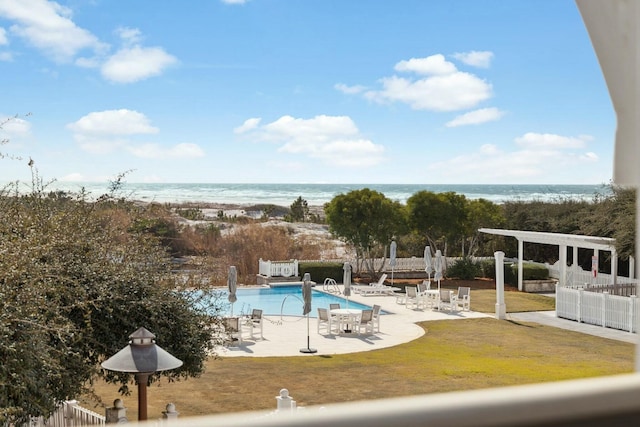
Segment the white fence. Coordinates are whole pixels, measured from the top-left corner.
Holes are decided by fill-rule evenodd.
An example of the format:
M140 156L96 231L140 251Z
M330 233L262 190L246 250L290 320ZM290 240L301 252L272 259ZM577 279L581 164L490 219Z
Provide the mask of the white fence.
M596 277L593 277L592 271L586 271L581 268L574 268L571 266L567 268L565 280L560 282L568 284L566 286L582 286L586 284L593 285L608 285L614 282L613 277L609 274L598 272ZM557 261L555 264L551 265L547 263L543 264L548 268L550 278L561 279L561 273L559 265ZM636 283L636 279L618 275L615 279L616 283L625 284Z
M29 427L69 427L92 426L105 426L105 416L79 406L76 400L66 401L46 420L41 417L33 418L29 424Z
M266 277L296 277L299 275L298 264L298 260L278 261L265 261L259 258L259 274Z
M556 315L563 318L605 327L632 332L636 332L636 318L640 309L639 299L634 295L629 297L623 296L611 295L607 292L598 293L582 289L556 286Z

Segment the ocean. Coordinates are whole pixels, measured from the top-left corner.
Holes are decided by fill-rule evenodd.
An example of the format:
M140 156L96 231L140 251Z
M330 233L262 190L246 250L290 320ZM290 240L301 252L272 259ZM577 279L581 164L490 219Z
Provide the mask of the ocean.
M591 201L596 194L609 194L610 188L604 185L501 185L469 184L458 185L424 184L235 184L222 183L218 184L170 183L132 183L124 182L120 194L130 199L147 202L170 203L198 202L239 205L268 204L289 206L300 196L311 206L321 206L337 195L364 188L368 188L383 193L386 197L404 204L410 196L421 190L436 192L453 192L464 195L469 199L486 199L496 203L512 201L558 201L566 199ZM78 191L83 187L93 198L108 192L108 183L99 183L54 182L46 190Z

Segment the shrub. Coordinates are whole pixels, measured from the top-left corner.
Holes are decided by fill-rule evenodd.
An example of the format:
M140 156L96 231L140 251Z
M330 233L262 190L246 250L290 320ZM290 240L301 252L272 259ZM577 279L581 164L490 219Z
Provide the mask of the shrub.
M479 264L475 262L469 257L464 257L464 258L457 260L454 264L447 268L447 276L452 278L456 278L466 280L472 280L482 274L482 270Z
M317 283L323 283L326 278L331 278L335 280L340 284L343 280L343 263L333 262L329 263L299 263L299 273L302 278L307 271L311 276L311 280Z

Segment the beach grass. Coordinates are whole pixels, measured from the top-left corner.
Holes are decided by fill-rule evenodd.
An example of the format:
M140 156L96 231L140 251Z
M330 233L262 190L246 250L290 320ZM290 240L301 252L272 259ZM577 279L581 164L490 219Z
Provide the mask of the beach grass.
M174 402L181 417L254 410L273 410L276 406L275 397L281 388L287 388L299 406L328 405L333 403L465 390L572 379L633 372L635 345L532 323L496 320L492 318L421 322L426 334L420 338L399 346L366 352L326 356L306 357L222 358L208 360L206 371L201 377L172 383L163 380L160 385L152 385L148 392L148 418L159 418L167 403ZM108 406L118 397L117 386L97 382L95 386L97 394ZM124 397L129 419L137 418L137 398L135 393ZM97 412L105 413L103 408L95 408ZM92 406L87 400L83 405Z

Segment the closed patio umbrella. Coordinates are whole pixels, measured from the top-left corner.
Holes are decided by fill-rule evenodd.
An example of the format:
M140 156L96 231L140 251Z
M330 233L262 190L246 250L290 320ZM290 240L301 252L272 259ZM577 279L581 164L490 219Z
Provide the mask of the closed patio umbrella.
M391 284L393 287L394 273L394 266L395 268L397 262L396 258L397 252L397 245L395 241L392 241L390 245L390 260L389 264L390 264L392 270L391 273Z
M438 291L440 291L440 280L443 278L444 260L443 256L440 250L437 250L435 256L435 260L434 264L435 270L434 280L437 280L438 284Z
M230 266L229 269L227 286L228 284L228 300L231 304L231 316L233 316L233 305L237 300L236 292L237 288L237 271L235 266Z
M350 263L349 262L345 262L343 266L343 284L344 286L343 293L347 298L346 308L348 308L348 304L349 300L348 297L350 297L351 293L351 276L352 272Z
M311 282L310 273L305 273L303 279L302 291L303 301L303 315L307 315L307 347L300 349L300 352L305 353L316 353L318 350L310 348L309 325L309 314L312 308L312 289Z
M433 272L433 263L431 254L431 250L429 245L425 246L424 254L425 268L425 272L427 273L429 282L431 279L431 275Z

